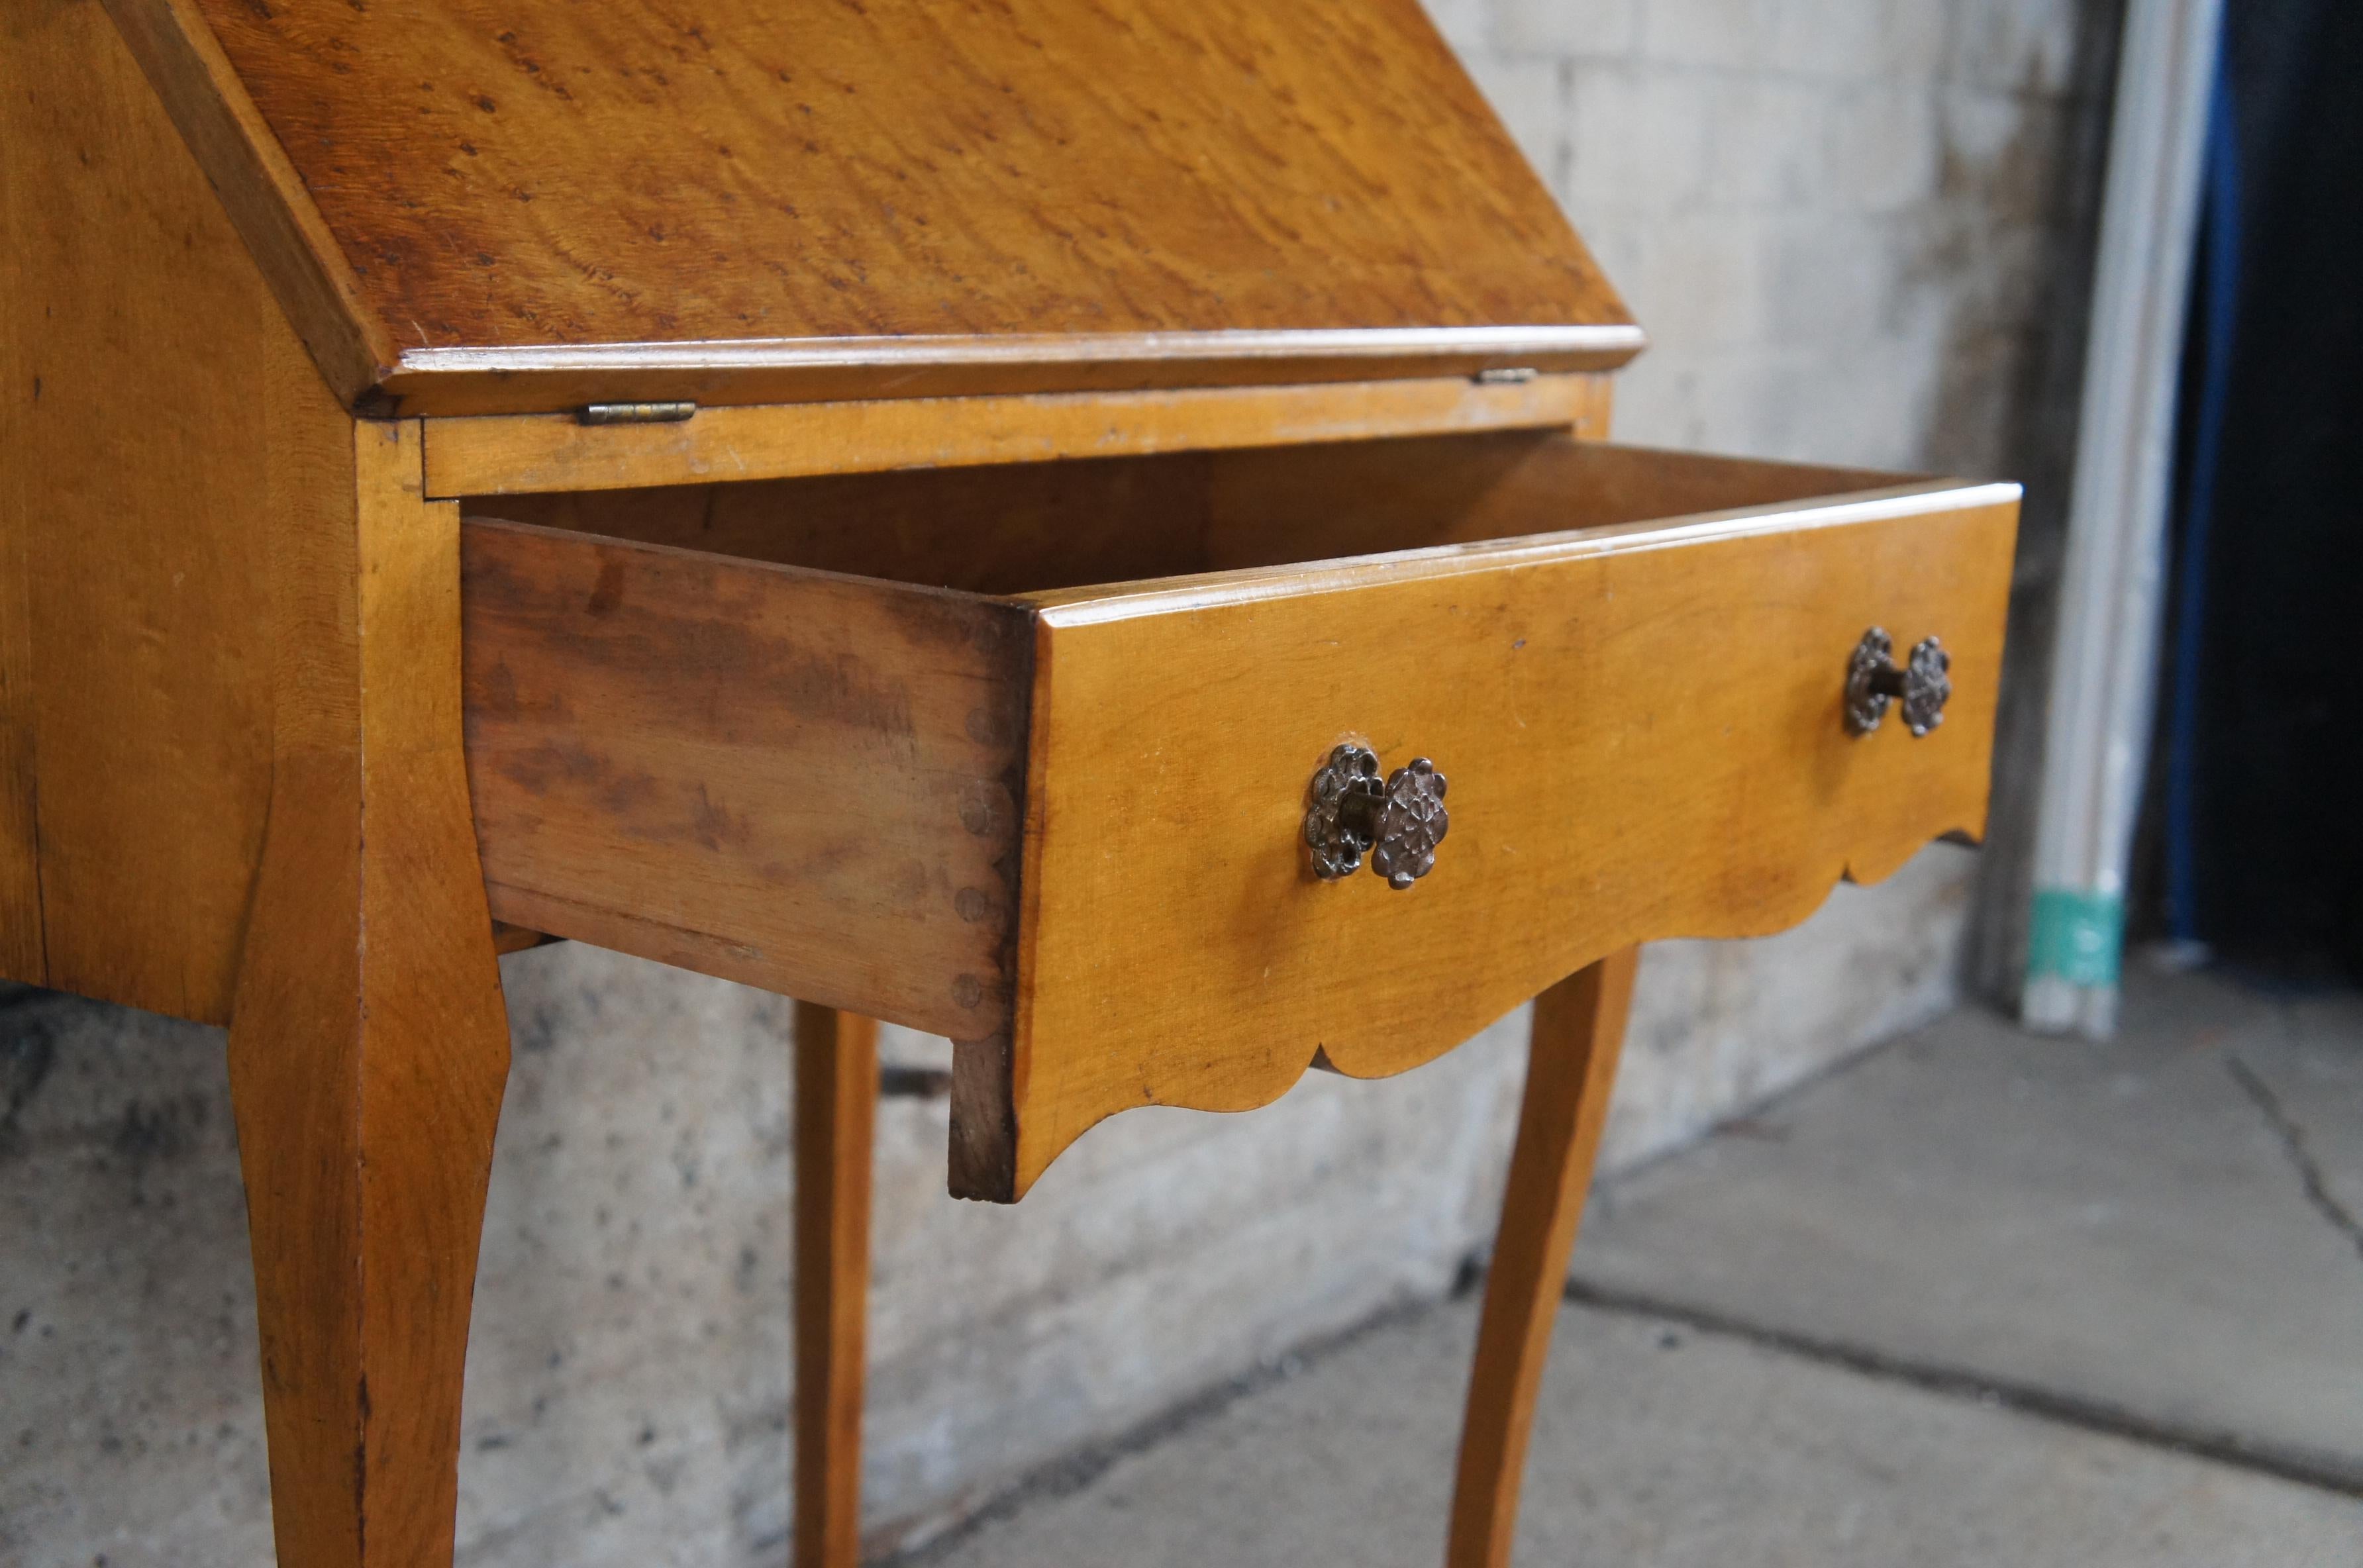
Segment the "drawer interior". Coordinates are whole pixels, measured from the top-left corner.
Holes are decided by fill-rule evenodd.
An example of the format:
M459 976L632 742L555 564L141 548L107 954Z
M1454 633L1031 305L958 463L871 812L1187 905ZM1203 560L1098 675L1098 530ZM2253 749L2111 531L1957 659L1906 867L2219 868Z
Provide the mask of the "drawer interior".
M470 513L904 583L1002 595L1286 565L1629 524L1885 488L1894 477L1867 471L1720 458L1579 441L1561 431L1518 431L1366 442L571 493L505 495L469 503Z

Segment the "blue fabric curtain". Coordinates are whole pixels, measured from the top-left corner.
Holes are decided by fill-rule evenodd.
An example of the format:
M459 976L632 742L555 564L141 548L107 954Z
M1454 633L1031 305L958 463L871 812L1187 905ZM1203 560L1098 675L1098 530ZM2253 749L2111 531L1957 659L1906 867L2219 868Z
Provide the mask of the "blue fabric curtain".
M2232 959L2295 974L2363 973L2363 671L2354 668L2363 631L2363 6L2353 0L2232 0L2209 139L2203 218L2184 381L2173 603L2167 657L2158 832L2160 912L2171 934L2206 942Z

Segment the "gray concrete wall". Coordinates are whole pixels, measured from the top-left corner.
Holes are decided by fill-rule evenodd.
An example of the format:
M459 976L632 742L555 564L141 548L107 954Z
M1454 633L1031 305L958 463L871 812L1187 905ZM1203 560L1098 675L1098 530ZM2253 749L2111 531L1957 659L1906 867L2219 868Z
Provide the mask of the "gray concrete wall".
M2094 131L2091 0L1448 0L1437 15L1652 332L1656 347L1624 380L1619 431L1633 441L2030 478L2039 517L2060 477L2062 353L2071 370ZM789 1335L789 1009L780 999L574 945L505 961L518 1052L501 1134L471 1353L460 1529L471 1565L777 1563L785 1556ZM1518 1019L1433 1066L1378 1086L1314 1076L1278 1106L1248 1118L1138 1111L1095 1131L1013 1211L944 1198L945 1103L891 1099L880 1124L868 1494L882 1540L926 1530L1061 1453L1117 1433L1256 1363L1400 1301L1439 1295L1488 1231L1516 1090ZM267 1561L269 1541L243 1214L218 1033L72 999L32 998L0 1017L0 1562L53 1568L201 1568ZM1841 889L1808 927L1762 943L1662 944L1648 954L1607 1157L1629 1164L1954 1001L1976 890L1976 857L1936 847L1880 889ZM939 1061L941 1043L897 1034L891 1055Z

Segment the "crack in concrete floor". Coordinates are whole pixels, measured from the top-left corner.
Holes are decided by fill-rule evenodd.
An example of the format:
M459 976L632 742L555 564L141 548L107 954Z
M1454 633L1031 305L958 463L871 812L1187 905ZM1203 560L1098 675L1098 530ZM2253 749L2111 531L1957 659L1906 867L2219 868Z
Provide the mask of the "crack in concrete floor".
M2363 1498L2363 1474L2313 1463L2307 1456L2257 1443L2234 1430L2199 1428L2152 1419L2123 1407L2028 1382L2003 1379L1976 1370L1899 1356L1851 1342L1793 1332L1665 1297L1570 1280L1563 1298L1576 1305L1630 1317L1675 1321L1696 1331L1742 1341L1765 1350L1848 1371L1864 1377L1945 1396L1969 1398L2074 1429L2106 1435L2357 1498Z
M2262 1077L2236 1055L2227 1054L2224 1063L2230 1076L2268 1121L2300 1178L2308 1202L2357 1253L2358 1261L2363 1261L2363 1224L2337 1199L2308 1146L2305 1130ZM2294 1021L2283 1008L2283 1022L2294 1039Z

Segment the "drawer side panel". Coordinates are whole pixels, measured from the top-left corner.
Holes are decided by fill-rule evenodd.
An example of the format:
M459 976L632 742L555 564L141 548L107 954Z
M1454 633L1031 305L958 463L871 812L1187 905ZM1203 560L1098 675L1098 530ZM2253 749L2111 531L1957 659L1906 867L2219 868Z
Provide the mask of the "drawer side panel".
M462 533L468 760L480 843L495 918L963 1039L1006 1034L1031 652L1029 614L1007 603L516 524L470 518Z

